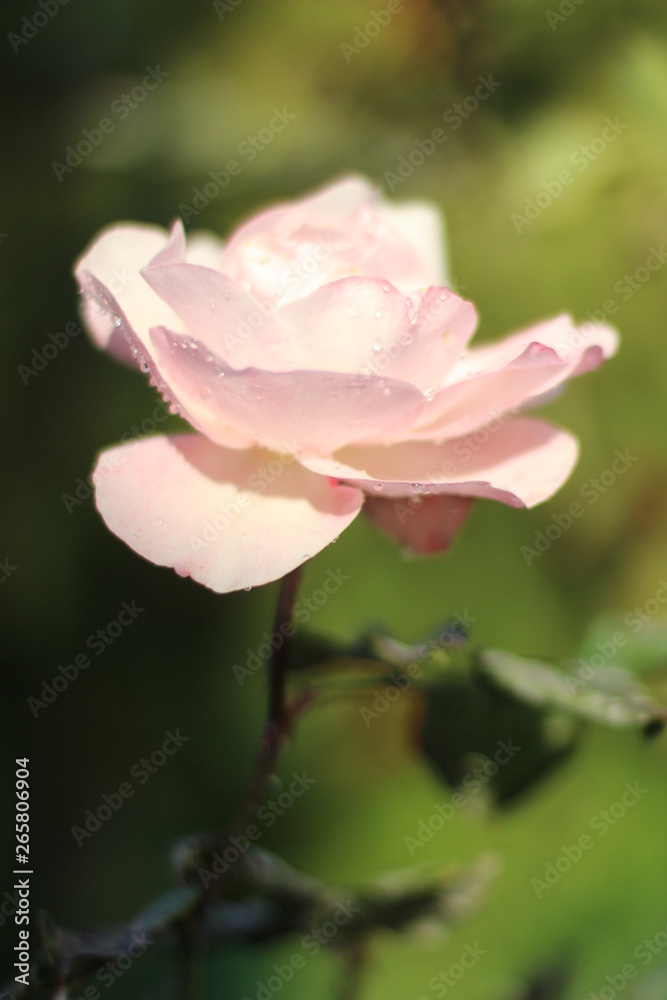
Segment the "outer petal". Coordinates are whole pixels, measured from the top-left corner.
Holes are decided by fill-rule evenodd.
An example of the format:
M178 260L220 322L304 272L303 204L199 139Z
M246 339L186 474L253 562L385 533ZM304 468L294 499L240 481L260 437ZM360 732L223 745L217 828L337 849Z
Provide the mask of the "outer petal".
M428 413L418 429L411 434L411 438L434 440L456 437L482 427L505 412L517 410L528 405L538 405L552 398L565 381L597 367L617 350L618 336L612 328L597 324L586 324L578 329L566 315L542 323L490 345L470 349L456 364L447 378L448 385L434 396Z
M448 549L469 514L473 502L471 498L456 496L442 495L410 498L410 502L368 497L364 507L364 513L378 528L390 535L403 546L419 554L431 554Z
M158 436L114 449L112 462L108 453L102 454L93 475L97 506L109 528L139 554L159 565L169 566L220 593L275 581L332 542L356 517L364 500L360 492L309 472L289 458L254 449L240 452L217 447L199 434L172 437Z
M611 357L617 349L619 338L617 332L611 327L603 324L587 323L577 327L569 314L563 314L552 319L541 322L491 344L471 348L452 371L449 380L450 384L466 377L467 372L478 373L499 370L521 355L532 343L538 343L554 350L559 357L572 366L572 374L580 374L600 364L603 359Z
M148 331L150 325L157 323L173 324L178 321L170 308L153 292L140 275L140 271L169 244L169 235L164 229L154 226L123 223L104 229L90 245L75 265L75 274L85 295L83 311L86 325L97 347L106 348L126 361L131 357L128 345L117 318L123 313L136 332ZM91 286L91 278L95 279L95 286Z
M447 494L495 499L515 507L531 507L549 498L569 477L578 455L578 444L571 435L543 421L517 417L471 436L436 445L429 442L402 443L388 447L351 447L343 449L329 459L302 456L299 460L313 471L332 476L362 489L372 495L382 493L384 497L425 496L432 494Z
M354 375L314 371L267 372L253 368L236 371L189 337L183 337L161 328L151 331L153 350L160 371L188 410L206 428L205 433L215 441L215 421L227 424L266 447L298 453L304 451L325 454L352 442L390 440L416 421L426 403L422 394L408 383L366 375Z

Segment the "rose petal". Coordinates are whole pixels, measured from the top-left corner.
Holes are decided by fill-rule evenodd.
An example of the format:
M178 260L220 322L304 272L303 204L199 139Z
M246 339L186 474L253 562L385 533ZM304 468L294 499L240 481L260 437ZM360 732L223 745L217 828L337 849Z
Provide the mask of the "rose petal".
M160 436L125 445L101 456L93 476L97 506L109 528L134 550L158 565L169 566L220 593L266 583L280 578L333 541L356 518L364 499L359 491L310 473L289 458L258 450L232 451L217 447L199 434L172 437Z
M329 458L301 455L299 461L313 471L334 477L362 489L372 496L381 491L385 497L424 496L431 494L447 494L495 499L514 507L531 507L549 498L568 478L578 457L578 443L571 435L543 421L529 418L515 418L473 435L445 442L439 445L429 442L400 443L389 447L348 447Z
M122 330L116 320L123 315L134 329L147 335L150 325L161 323L173 326L178 322L174 313L150 288L140 275L141 270L153 258L166 248L170 241L169 234L159 227L127 223L116 225L103 230L90 245L75 265L75 273L84 294L91 297L84 300L84 321L96 345L107 349L124 360L130 360L131 356Z
M460 298L454 293L441 287L430 287L415 304L411 324L408 331L403 328L399 337L384 345L376 355L370 367L375 373L401 379L419 387L431 402L437 388L446 381L448 373L457 361L473 334L477 323L477 314L472 304ZM431 418L433 411L431 405L424 411L424 418Z
M411 498L419 503L414 505L404 500L392 500L369 496L364 506L364 514L381 530L390 535L403 546L418 554L431 554L448 549L468 516L473 503L472 498L441 495Z
M439 209L429 202L412 201L396 204L384 202L377 208L381 215L402 237L414 250L413 276L406 274L404 279L399 281L400 286L407 289L440 285L446 286L450 284L446 262L446 247L443 216Z
M234 368L245 368L260 359L267 370L278 371L297 367L295 346L273 316L273 305L262 306L238 284L226 276L210 268L184 263L161 265L152 263L141 272L146 281L162 300L170 306L194 337Z
M597 324L588 324L576 329L569 316L560 316L554 320L546 321L494 344L471 349L455 365L447 379L448 385L432 398L430 408L419 428L412 432L411 439L438 440L460 436L481 428L504 413L542 404L555 396L565 381L597 367L617 349L618 337L613 329Z
M471 348L452 371L449 379L450 383L465 379L467 371L474 374L499 370L521 355L532 343L538 343L554 350L561 359L571 365L575 375L589 369L596 359L612 357L618 346L618 333L611 327L603 324L587 323L577 327L569 315L563 314L552 319L543 321L493 343ZM584 367L577 369L583 363Z
M215 422L219 420L264 446L298 453L304 450L324 455L348 443L392 440L392 435L415 423L426 404L423 395L412 386L404 382L372 376L310 371L269 372L253 368L236 371L192 338L177 335L163 328L151 330L153 350L159 369L187 410L211 439L215 440Z

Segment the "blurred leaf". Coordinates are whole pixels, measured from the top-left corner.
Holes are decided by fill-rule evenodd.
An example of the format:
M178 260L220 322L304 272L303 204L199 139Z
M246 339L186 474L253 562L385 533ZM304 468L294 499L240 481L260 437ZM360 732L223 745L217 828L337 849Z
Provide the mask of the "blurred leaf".
M444 779L454 789L460 789L469 803L474 800L481 807L489 798L494 805L504 805L548 773L552 767L564 760L577 744L578 727L571 722L484 681L456 676L427 690L420 736L422 749Z
M596 617L587 630L578 654L580 658L594 666L600 656L611 664L616 664L637 673L665 670L667 666L667 619L661 618L644 621L633 611L624 615L609 613Z
M645 689L628 674L619 670L602 677L591 668L589 675L582 672L565 674L543 663L518 657L507 652L488 650L480 653L480 665L487 675L502 688L526 703L538 706L560 708L570 713L599 723L617 727L643 727L665 718L665 713L651 699Z

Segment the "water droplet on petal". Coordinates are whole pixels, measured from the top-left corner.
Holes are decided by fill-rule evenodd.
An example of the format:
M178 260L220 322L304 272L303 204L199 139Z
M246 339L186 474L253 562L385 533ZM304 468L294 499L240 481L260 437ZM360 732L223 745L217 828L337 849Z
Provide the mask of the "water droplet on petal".
M375 318L378 319L382 318L383 313L382 309L377 309L374 314Z
M373 352L377 352L381 351L383 347L383 343L382 339L378 338L373 343Z
M118 314L114 314L113 319L113 325L117 328L121 326L122 321L119 315Z
M249 592L253 589L252 588L251 586L248 586L244 588L243 587L244 591Z
M160 526L162 526L164 524L164 520L162 518L158 518L157 520L157 524Z
M386 282L382 284L383 291L387 292L391 291L391 285Z
M423 394L427 402L431 402L436 394L437 391L435 387L429 387L423 390Z
M373 485L374 490L378 492L382 491L384 487L384 484L378 482Z

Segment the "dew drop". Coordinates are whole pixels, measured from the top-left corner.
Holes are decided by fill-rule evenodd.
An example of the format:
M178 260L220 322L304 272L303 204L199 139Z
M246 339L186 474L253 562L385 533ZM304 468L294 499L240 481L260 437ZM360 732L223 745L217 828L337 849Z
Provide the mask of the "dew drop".
M147 374L150 373L150 367L145 360L140 363L140 369L142 372Z
M377 353L381 351L384 345L382 339L378 338L373 343L373 351ZM377 317L377 312L376 315Z
M374 314L375 318L378 319L382 318L383 313L382 309L377 309Z
M157 524L160 526L162 526L164 524L164 520L162 518L158 518L157 520Z
M380 492L383 490L384 486L382 483L375 483L373 487L376 492Z
M118 314L114 314L113 319L113 324L116 328L120 327L122 322L120 317Z
M392 291L391 290L391 285L386 282L382 284L383 291L388 292Z
M250 592L252 589L252 587L250 586L243 588L245 592Z
M435 387L428 387L422 392L427 402L431 402L435 396L437 391Z
M133 539L137 539L138 538L138 534L137 532L133 532L132 535Z

